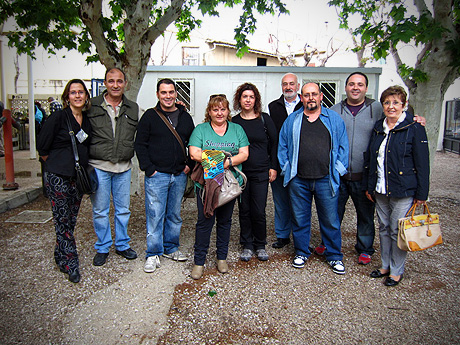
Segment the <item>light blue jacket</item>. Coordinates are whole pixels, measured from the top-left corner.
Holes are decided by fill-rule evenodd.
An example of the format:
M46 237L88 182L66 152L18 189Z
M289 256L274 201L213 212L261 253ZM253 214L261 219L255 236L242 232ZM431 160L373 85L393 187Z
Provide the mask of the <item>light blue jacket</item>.
M320 117L319 117L331 135L331 144L329 174L331 188L334 196L337 192L340 184L340 176L344 175L347 171L348 164L349 146L347 134L345 125L339 114L329 109L322 107ZM278 157L281 169L281 173L284 177L284 186L287 186L291 179L297 175L297 171L299 152L300 136L304 107L292 113L285 121L280 132L278 150Z

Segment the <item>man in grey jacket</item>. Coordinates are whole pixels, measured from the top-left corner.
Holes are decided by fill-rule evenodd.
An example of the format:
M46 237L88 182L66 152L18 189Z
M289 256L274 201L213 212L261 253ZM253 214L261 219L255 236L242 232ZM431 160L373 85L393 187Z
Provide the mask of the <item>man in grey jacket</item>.
M345 90L347 97L345 100L333 106L331 109L337 112L345 122L349 143L349 158L348 173L341 177L341 182L339 192L338 210L341 223L345 212L345 206L349 197L351 197L355 207L357 215L357 240L355 248L359 255L358 263L366 265L370 263L372 254L374 253L373 243L375 234L374 219L374 204L367 199L362 189L362 183L364 153L366 152L372 130L376 121L381 118L383 113L381 104L377 100L366 98L366 93L368 89L368 79L366 75L360 72L353 72L346 80Z
M383 116L383 110L380 102L366 97L368 86L368 78L363 72L353 72L346 78L345 90L347 98L341 102L334 105L331 109L338 113L345 123L349 142L349 158L348 173L341 177L339 193L338 208L341 223L345 212L345 206L350 196L356 209L357 219L356 250L359 256L358 264L368 265L371 261L371 257L375 251L373 247L375 233L374 218L375 205L366 198L362 185L364 155L366 151L375 122ZM314 251L321 256L326 248L321 244ZM425 119L421 117L413 118L424 125Z
M88 115L92 128L92 137L89 152L90 158L89 162L95 169L98 181L98 189L91 197L93 209L93 223L97 238L95 246L97 253L92 261L95 266L105 265L112 242L109 214L111 196L114 208L115 244L116 253L129 260L137 258L137 254L129 245L130 238L127 234L127 230L130 214L131 159L134 155L134 139L138 123L139 109L137 104L127 99L124 95L126 80L124 72L117 68L107 69L104 82L107 90L102 94L91 99L91 106Z

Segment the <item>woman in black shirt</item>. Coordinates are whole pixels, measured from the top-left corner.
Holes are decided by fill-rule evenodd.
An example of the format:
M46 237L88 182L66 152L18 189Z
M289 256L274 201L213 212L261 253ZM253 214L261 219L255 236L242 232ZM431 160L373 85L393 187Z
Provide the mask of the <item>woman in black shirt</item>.
M241 125L245 131L250 143L248 160L243 163L243 170L248 179L246 187L239 201L240 240L243 250L240 259L244 261L249 261L255 252L259 260L264 261L268 260L268 255L265 249L266 241L266 216L265 212L268 189L268 183L276 179L277 171L277 161L276 152L278 140L277 132L273 121L269 115L262 112L261 96L256 86L250 83L244 83L238 87L235 93L233 102L235 110L241 112L232 118L232 122Z
M37 147L40 157L44 160L45 185L51 204L56 234L56 244L54 253L55 261L62 273L67 273L71 282L76 283L80 281L79 264L74 233L77 217L82 197L76 187L75 178L75 161L68 124L69 120L72 129L75 134L75 139L81 165L86 168L88 164L88 148L90 140L91 127L85 112L90 108L89 93L83 81L78 79L72 79L66 86L62 95L64 109L56 112L45 122L37 141Z

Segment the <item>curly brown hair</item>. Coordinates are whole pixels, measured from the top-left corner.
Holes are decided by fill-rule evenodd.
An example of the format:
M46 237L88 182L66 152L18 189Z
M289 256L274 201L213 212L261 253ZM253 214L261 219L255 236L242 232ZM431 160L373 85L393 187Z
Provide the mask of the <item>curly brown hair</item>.
M254 93L255 98L254 111L256 115L260 115L262 111L262 105L260 93L255 85L250 83L244 83L239 86L235 92L233 99L233 109L236 111L241 111L241 103L240 103L242 95L244 91L253 91Z
M222 105L223 107L227 108L229 113L227 119L229 121L231 121L230 109L230 105L225 95L221 94L217 95L211 95L208 103L206 108L205 115L203 122L210 122L211 120L210 112L212 108L218 106Z

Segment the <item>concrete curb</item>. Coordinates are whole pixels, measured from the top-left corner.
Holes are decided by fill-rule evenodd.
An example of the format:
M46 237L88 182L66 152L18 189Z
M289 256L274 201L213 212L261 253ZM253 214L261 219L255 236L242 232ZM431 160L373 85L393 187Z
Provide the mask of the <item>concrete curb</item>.
M0 213L3 213L7 211L23 205L34 200L38 198L38 197L42 192L42 186L36 187L30 187L26 188L20 192L13 195L4 199L0 200Z

